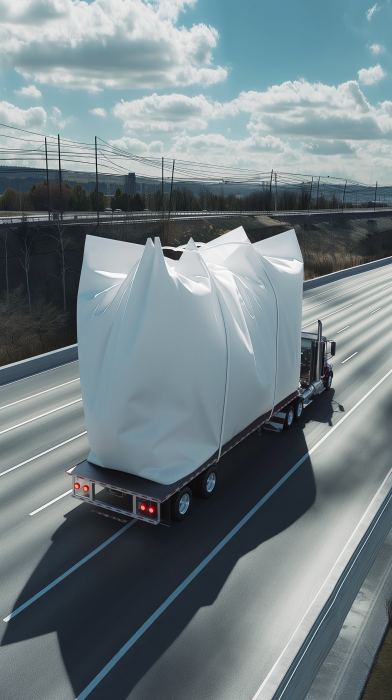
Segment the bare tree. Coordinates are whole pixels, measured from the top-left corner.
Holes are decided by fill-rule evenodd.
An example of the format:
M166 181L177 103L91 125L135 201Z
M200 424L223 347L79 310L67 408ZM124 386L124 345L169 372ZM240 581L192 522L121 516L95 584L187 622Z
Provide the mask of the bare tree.
M6 229L3 234L3 239L5 250L5 265L6 287L6 307L8 310L9 300L9 285L8 264L8 232Z
M54 234L47 234L56 241L57 245L56 253L58 253L60 260L60 276L55 275L60 281L62 286L63 300L63 310L66 311L66 272L70 269L67 265L67 249L69 246L70 240L64 235L65 231L65 226L57 224L55 236Z
M22 258L18 257L19 260L25 272L26 284L29 308L30 314L32 309L31 302L31 296L29 275L31 260L35 251L35 241L34 230L25 223L23 223L14 230L19 244L19 247L22 253Z

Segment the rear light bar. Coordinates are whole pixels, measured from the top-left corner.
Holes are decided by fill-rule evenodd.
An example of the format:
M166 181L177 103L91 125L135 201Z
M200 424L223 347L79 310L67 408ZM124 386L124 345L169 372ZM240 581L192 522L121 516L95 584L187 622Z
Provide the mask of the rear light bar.
M137 512L148 517L152 519L157 519L158 510L156 503L145 499L137 498Z

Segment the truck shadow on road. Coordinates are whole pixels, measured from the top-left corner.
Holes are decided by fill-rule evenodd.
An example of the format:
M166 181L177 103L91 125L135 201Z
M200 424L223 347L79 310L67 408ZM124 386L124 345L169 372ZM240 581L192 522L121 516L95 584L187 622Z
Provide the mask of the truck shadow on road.
M297 428L278 436L264 431L260 438L254 433L221 460L218 490L208 502L196 499L187 520L167 528L138 523L9 622L2 641L3 646L56 632L63 663L58 669L59 683L63 688L71 684L74 694L58 695L55 686L42 693L45 682L45 663L31 646L31 659L9 671L13 686L2 697L6 700L41 700L43 696L68 700L77 697L110 660L191 573L307 451L302 421ZM277 599L277 586L285 593L285 606L290 605L291 583L286 566L294 561L291 549L296 528L316 499L316 486L310 459L302 464L233 537L139 639L90 694L91 700L180 700L219 697L233 668L246 664L257 629L262 631L258 641L269 638L278 611L282 614L282 605ZM74 505L74 501L63 523L53 535L51 545L15 602L16 609L119 530L123 525L94 515L87 504ZM260 669L272 660L281 642L277 640L265 642ZM235 640L245 634L244 623L249 626L249 643L237 644ZM59 682L65 668L69 682ZM290 576L296 577L295 564Z

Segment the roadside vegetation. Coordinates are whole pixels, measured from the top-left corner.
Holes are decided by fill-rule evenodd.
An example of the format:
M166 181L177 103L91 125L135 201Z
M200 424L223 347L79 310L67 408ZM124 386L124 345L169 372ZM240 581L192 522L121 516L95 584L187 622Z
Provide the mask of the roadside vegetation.
M392 597L386 602L386 609L389 623L387 632L377 656L369 677L361 700L391 700L392 696Z

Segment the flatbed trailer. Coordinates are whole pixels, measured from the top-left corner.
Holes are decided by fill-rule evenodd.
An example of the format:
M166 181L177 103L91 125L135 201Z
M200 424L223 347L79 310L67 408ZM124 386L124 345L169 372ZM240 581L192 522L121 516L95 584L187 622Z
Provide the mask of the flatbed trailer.
M76 499L107 510L113 518L121 521L125 518L135 518L154 525L161 524L169 526L171 522L173 507L171 499L177 494L181 494L187 487L197 492L198 479L208 471L216 473L218 454L218 450L210 459L185 478L168 485L163 485L141 477L112 469L102 468L85 460L65 472L72 477L72 496ZM252 433L263 428L278 433L284 428L287 418L286 407L294 405L301 396L301 391L297 390L282 401L271 411L261 416L222 447L221 456L227 453ZM205 494L200 494L200 488L198 494L206 498L213 493L205 488ZM174 514L174 519L182 520ZM217 480L215 474L214 487ZM93 511L101 515L107 514ZM118 499L122 499L121 506Z
M259 417L224 445L219 456L218 450L203 464L184 478L169 485L165 485L125 472L98 466L86 460L66 471L72 478L72 496L76 499L110 512L92 511L98 514L124 522L129 522L125 518L137 519L155 525L162 524L170 527L171 520L183 520L188 512L194 494L206 499L211 496L216 486L219 457L224 455L252 433L263 429L278 432L290 428L293 422L300 419L303 409L311 403L313 398L331 387L333 374L332 365L327 360L336 353L336 343L322 335L322 323L318 320L318 334L304 332L301 336L301 364L298 390L290 394L270 411ZM331 342L331 353L327 353L327 342Z

